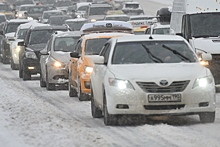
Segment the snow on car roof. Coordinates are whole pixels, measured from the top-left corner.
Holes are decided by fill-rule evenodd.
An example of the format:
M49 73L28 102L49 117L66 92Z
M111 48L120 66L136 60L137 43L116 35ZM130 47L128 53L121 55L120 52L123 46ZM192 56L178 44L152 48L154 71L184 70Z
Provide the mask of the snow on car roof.
M136 18L141 18L150 17L154 18L156 16L148 15L134 15L129 17L131 18L129 19Z
M82 36L86 39L92 38L90 39L97 38L106 37L111 36L115 36L128 35L132 35L134 34L122 33L118 33L111 32L107 33L93 33Z
M154 25L154 28L170 28L170 24L164 24L158 23L154 23L153 27Z
M12 23L21 22L30 22L32 20L22 19L13 19L6 21Z
M180 36L176 35L152 35L152 38L154 39L150 39L150 35L138 35L134 37L132 36L127 36L115 38L116 40L117 38L117 42L127 42L142 41L166 41L164 40L169 41L182 41L185 39Z
M87 21L87 19L83 18L77 18L73 19L68 19L64 21L66 22L74 22Z
M141 4L138 2L124 2L124 4Z
M33 26L50 26L47 24L38 23L37 21L33 20L30 22L19 25L18 29L19 28L23 28L21 29L29 28Z
M87 23L82 26L80 31L81 31L82 35L83 34L94 32L103 32L103 33L107 31L109 32L109 31L113 32L118 31L116 32L122 31L120 32L125 31L129 31L133 30L133 28L131 24L127 22L117 21L110 21L112 22L106 21L96 21L98 22L91 23Z
M80 31L72 31L68 32L58 31L54 34L56 37L63 37L74 36L78 36L76 37L80 36L81 36L81 35Z

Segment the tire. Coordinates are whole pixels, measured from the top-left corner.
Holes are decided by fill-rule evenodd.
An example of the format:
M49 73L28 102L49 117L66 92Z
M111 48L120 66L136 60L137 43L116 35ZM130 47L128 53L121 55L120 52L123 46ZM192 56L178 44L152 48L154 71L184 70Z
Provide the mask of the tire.
M23 69L21 68L19 68L19 78L23 78Z
M89 99L89 96L87 94L83 93L82 93L81 89L80 78L78 78L78 83L77 84L78 90L77 94L80 101L85 101Z
M215 112L203 112L205 113L201 113L199 114L200 120L200 122L205 123L213 123L215 120Z
M55 90L55 84L53 83L49 83L48 78L48 73L46 73L46 88L48 91Z
M46 87L46 82L43 80L42 73L40 73L40 87Z
M24 70L24 67L23 69L23 81L30 80L31 80L31 74L28 72Z
M18 70L19 68L19 66L14 63L13 58L12 58L10 63L12 71L13 70Z
M8 60L6 56L3 52L2 56L3 58L2 59L2 63L5 64L9 64L9 58Z
M108 126L109 125L113 126L118 124L118 121L115 115L111 115L108 113L107 104L105 93L104 91L103 104L104 118L104 124Z
M95 104L94 100L94 96L92 91L92 87L91 89L91 109L92 117L95 118L99 118L103 117L102 112Z

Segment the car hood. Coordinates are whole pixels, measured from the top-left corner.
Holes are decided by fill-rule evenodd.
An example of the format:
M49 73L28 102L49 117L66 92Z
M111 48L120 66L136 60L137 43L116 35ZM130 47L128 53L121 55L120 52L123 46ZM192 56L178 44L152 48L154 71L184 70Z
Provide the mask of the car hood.
M40 44L36 44L30 45L26 48L28 48L34 51L40 51L45 48L46 44L47 43L44 43Z
M8 39L8 37L13 38L15 34L15 32L10 32L12 33L6 33L5 35Z
M172 81L189 80L193 79L194 80L199 77L203 77L207 75L210 75L210 71L206 68L202 66L197 62L198 63L177 63L173 64L173 63L152 64L138 64L130 65L132 64L124 65L113 65L109 67L109 71L114 74L116 79L122 79L134 81L146 81L159 83L162 80L166 80L170 83L172 83Z
M66 64L70 61L70 52L67 52L57 51L52 53L52 57L57 60Z
M212 38L195 38L193 39L194 45L195 48L197 49L201 49L208 52L212 54L219 54L220 52L219 47L220 49L220 38L216 37L214 39L214 37Z

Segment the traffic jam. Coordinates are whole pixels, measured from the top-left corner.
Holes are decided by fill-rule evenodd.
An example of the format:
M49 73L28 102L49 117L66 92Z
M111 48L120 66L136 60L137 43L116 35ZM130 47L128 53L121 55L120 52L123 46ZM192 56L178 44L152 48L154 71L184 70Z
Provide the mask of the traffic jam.
M25 81L32 81L34 76L39 76L39 87L44 88L48 91L65 91L69 98L75 97L80 101L90 101L91 113L92 118L104 118L104 125L118 125L120 119L124 116L137 116L141 117L152 116L171 116L198 115L201 123L211 123L215 122L217 84L220 84L220 71L219 34L220 4L216 1L208 2L204 0L173 0L173 7L166 7L155 11L155 16L149 15L145 13L140 3L133 0L44 0L37 1L31 0L19 0L9 3L4 1L0 2L0 64L8 64L12 70L17 70L17 77Z

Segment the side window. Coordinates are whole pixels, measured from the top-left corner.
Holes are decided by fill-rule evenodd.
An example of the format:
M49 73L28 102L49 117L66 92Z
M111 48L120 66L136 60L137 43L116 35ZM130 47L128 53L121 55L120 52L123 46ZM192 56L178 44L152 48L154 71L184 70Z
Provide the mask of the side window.
M150 28L147 28L145 32L145 34L150 34Z
M104 63L107 63L109 58L109 55L111 47L109 43L107 43L102 50L102 53L101 51L100 56L104 56Z

